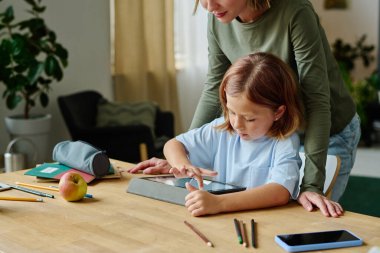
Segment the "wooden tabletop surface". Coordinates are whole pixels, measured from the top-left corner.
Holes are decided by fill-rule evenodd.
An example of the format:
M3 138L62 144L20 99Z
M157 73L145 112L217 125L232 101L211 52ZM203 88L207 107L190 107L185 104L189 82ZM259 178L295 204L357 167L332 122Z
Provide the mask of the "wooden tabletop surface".
M8 201L0 200L0 253L17 252L75 252L79 253L90 252L248 252L286 252L274 242L274 236L278 234L308 232L326 230L347 229L353 232L364 240L364 246L342 249L328 250L324 252L367 252L373 246L380 246L380 218L347 212L341 218L326 218L319 211L308 212L296 203L291 203L283 207L241 212L221 214L202 217L192 217L185 207L126 193L128 182L134 176L124 172L121 179L100 180L90 183L88 193L93 194L94 199L85 199L79 202L68 202L61 198L58 193L54 192L55 198L44 198L44 203L34 202ZM251 232L249 224L252 218L257 222L257 248L245 248L238 243L233 220L235 218L245 221L248 226L248 236ZM21 182L36 184L46 186L58 183L36 183L34 177L24 175L25 170L12 173L0 174L0 182L10 183ZM184 224L185 220L192 224L207 236L214 245L213 249L209 247ZM15 190L0 191L0 196L38 197L27 193ZM127 168L132 164L118 162L118 166Z

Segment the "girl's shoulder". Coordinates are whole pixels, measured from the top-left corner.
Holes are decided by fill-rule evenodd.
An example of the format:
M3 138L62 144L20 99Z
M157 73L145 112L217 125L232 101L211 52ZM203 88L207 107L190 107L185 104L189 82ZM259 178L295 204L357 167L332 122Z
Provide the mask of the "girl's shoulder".
M198 128L192 129L186 132L185 134L192 134L211 135L219 135L224 133L225 131L216 128L219 126L223 124L224 122L224 117L220 117L215 119L210 122L203 125Z
M283 139L278 140L277 146L281 149L291 149L298 150L300 146L300 139L299 134L295 132L296 133L294 133L288 137Z

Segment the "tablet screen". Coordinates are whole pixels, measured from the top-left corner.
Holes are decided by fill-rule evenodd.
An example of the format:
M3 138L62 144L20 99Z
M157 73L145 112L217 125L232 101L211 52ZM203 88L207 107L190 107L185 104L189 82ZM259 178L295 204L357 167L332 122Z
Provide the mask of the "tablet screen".
M148 177L144 179L162 183L169 185L178 187L185 188L185 183L188 182L193 186L198 188L198 184L196 180L192 178L177 178L170 176L162 176L158 177ZM220 182L205 179L203 180L204 184L204 190L214 193L223 192L227 192L240 191L245 190L245 188Z

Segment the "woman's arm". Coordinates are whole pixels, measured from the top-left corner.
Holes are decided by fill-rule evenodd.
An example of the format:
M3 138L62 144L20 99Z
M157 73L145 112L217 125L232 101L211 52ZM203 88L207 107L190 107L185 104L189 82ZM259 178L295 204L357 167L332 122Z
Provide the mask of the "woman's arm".
M324 172L329 140L331 124L330 85L330 84L324 47L324 33L319 24L318 18L313 11L311 6L308 5L294 13L292 24L291 35L301 88L303 102L305 110L305 117L306 123L304 144L306 153L305 174L301 187L301 192L306 191L316 192L323 195Z
M325 216L329 216L338 217L343 214L343 208L337 203L330 200L323 196L323 187L325 179L325 173L324 173L329 142L330 132L335 127L331 123L332 117L342 117L342 115L331 115L334 109L330 103L332 94L331 93L330 85L339 85L339 83L334 83L330 84L330 82L343 82L339 80L340 73L336 73L338 69L335 65L326 36L319 23L319 21L312 8L308 7L297 13L294 17L294 29L292 29L292 43L294 47L295 54L305 109L306 123L304 146L307 157L305 163L305 172L301 187L301 193L298 198L298 202L307 210L312 211L314 206L318 207ZM329 75L335 77L334 81L329 79Z
M258 187L239 192L219 195L215 195L198 189L188 184L186 186L190 193L186 196L185 205L190 213L194 216L199 216L209 214L247 210L248 210L278 206L287 204L291 195L286 188L279 184L275 183L270 183Z

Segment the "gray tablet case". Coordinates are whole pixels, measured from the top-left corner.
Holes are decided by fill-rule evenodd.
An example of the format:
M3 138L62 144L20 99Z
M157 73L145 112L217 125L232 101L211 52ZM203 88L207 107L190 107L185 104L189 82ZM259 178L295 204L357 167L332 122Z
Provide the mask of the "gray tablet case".
M196 180L189 178L177 178L177 179L172 176L153 176L155 177L134 178L130 181L128 187L127 192L159 200L184 206L185 204L185 197L189 192L185 187L185 183L193 181L191 184L197 187ZM222 194L234 192L241 191L245 190L245 187L242 187L211 180L207 177L205 177L204 186L204 190L205 190L213 194ZM160 181L160 180L167 180L171 182L171 184L167 184ZM207 180L209 183L205 184ZM155 180L160 179L157 181Z
M179 187L175 187L163 183L152 181L141 178L132 178L128 185L127 192L130 193L139 195L159 200L184 206L185 204L185 196L189 193L187 189Z

